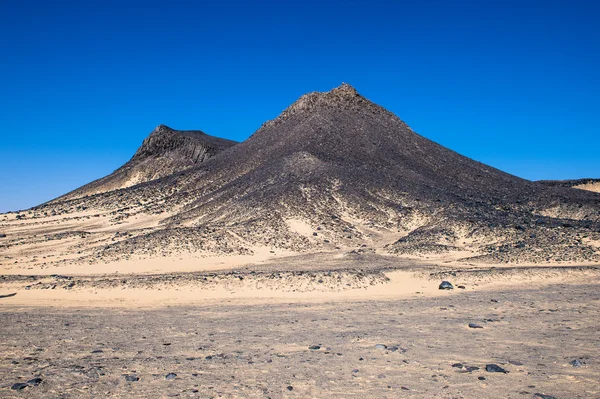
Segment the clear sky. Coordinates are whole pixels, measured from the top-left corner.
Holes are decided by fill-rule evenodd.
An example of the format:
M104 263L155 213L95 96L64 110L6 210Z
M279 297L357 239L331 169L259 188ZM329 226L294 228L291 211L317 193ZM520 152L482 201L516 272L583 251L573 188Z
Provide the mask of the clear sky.
M344 81L354 85L361 94L394 112L420 134L472 158L531 180L600 177L600 6L598 1L509 0L445 1L440 0L340 1L124 1L35 1L23 0L1 2L0 47L0 212L28 208L110 173L129 159L150 131L161 122L177 129L199 129L213 135L243 141L266 120L273 118L305 92L329 90Z

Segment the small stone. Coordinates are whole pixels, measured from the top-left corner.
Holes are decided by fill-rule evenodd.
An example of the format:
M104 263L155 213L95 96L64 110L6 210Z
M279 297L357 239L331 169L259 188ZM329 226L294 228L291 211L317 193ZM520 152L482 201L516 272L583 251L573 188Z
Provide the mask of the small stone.
M482 376L478 377L478 380L482 380L480 381L486 380L486 378Z
M480 325L473 323L472 323L468 324L469 329L470 328L477 329L481 329L484 328Z
M463 368L463 364L459 363L454 363L456 364L452 364L451 367L457 368L461 368L461 369Z
M508 373L508 371L507 371L501 367L495 364L489 364L487 365L486 366L486 371L489 372Z
M125 380L129 382L134 382L139 381L139 377L136 376L138 375L132 374L126 374L125 376Z
M573 366L574 367L581 367L583 364L580 360L576 359L572 361L569 364Z
M176 378L177 376L177 374L175 373L170 373L165 376L166 381L167 380L172 380Z
M470 372L475 371L480 369L479 367L473 366L468 366L465 368L467 372Z
M401 390L409 391L410 389L409 388L405 386L401 386Z
M442 290L449 290L454 289L453 285L450 282L446 281L441 281L443 282L439 285L439 289Z
M549 395L547 395L539 393L535 393L534 396L535 397L543 399L557 399L556 397Z
M359 371L359 369L354 369L353 368L352 373L358 373Z
M319 350L321 347L318 345L312 345L314 346L309 346L309 348L307 349L312 350Z
M378 349L382 350L387 349L387 346L383 344L377 344L376 343L375 348Z
M294 389L293 386L289 385L291 386L287 386L287 390L290 391L292 391Z
M41 378L37 377L25 382L30 386L36 386L42 383L43 380Z
M467 288L463 285L458 285L457 288L461 289L465 289Z
M509 360L509 363L513 365L520 366L524 365L523 364L522 362L514 360Z
M21 390L29 386L27 383L16 383L11 386L12 391L13 390Z
M103 353L103 350L99 349L95 350L94 350L91 352L92 354Z

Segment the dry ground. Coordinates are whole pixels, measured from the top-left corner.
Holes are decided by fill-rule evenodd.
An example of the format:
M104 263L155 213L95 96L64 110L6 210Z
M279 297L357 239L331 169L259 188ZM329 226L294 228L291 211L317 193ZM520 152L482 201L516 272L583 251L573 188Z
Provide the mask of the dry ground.
M0 299L0 398L194 397L203 398L308 398L533 398L538 393L560 398L600 398L600 270L596 267L475 268L452 269L424 264L411 268L408 262L395 271L379 257L327 261L304 272L274 272L285 263L259 265L226 272L135 275L43 277L5 276L0 286L0 295L16 291L17 295ZM436 288L443 277L466 288L443 292ZM18 390L10 389L14 385L39 377L43 382ZM310 263L310 257L296 257L287 262L295 269L300 262ZM497 364L509 373L487 372L486 364ZM578 368L568 364L574 360L582 362ZM471 322L484 328L468 328ZM340 263L351 265L341 271Z

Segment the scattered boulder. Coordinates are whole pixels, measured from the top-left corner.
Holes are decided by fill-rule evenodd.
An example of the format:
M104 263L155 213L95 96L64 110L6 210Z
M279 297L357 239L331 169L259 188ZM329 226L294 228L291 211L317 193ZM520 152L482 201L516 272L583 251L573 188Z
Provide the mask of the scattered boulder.
M489 372L507 373L509 372L507 371L501 367L495 364L487 364L486 367L486 371Z
M583 364L580 360L576 359L572 361L569 364L573 366L574 367L581 367Z
M135 374L126 374L125 376L125 380L128 382L134 382L139 381L139 377Z
M484 328L480 325L473 323L469 323L468 326L470 328L477 329L481 329Z
M439 289L442 290L449 290L454 289L454 287L450 282L446 281L441 281L443 282L439 285Z
M31 379L26 382L22 383L16 383L11 386L12 391L13 390L22 390L28 387L32 387L40 385L43 381L40 377L36 377L32 379Z
M165 376L166 381L167 380L172 380L176 378L177 376L177 374L175 373L170 373Z
M25 382L30 386L36 386L42 383L44 381L41 378L37 377Z
M309 346L309 348L307 349L314 350L319 350L321 347L318 345L312 345L314 346Z

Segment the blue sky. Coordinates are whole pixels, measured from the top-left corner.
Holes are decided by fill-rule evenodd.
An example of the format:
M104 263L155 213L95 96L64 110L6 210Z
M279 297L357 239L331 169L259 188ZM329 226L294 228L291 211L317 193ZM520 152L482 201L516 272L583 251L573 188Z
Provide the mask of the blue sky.
M1 2L0 73L0 212L27 208L55 197L113 171L131 157L145 136L161 122L177 129L200 129L210 134L242 141L253 133L264 121L273 118L305 92L328 90L346 81L363 95L397 114L419 133L472 158L528 179L553 179L600 177L600 133L598 127L600 104L600 7L596 1L455 1L427 0L367 1L221 1L217 2L179 1L21 1Z

